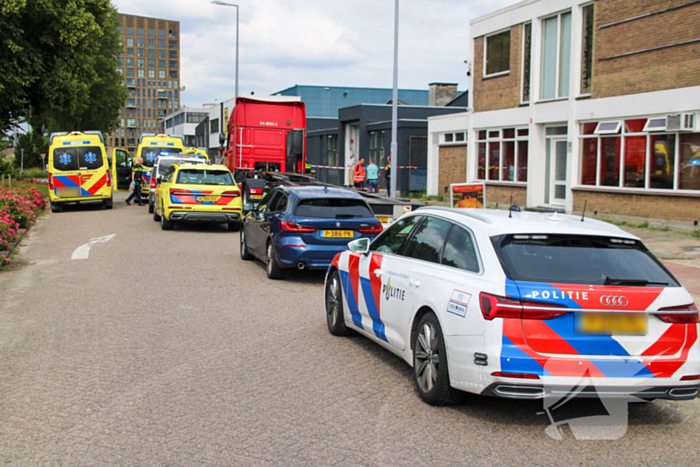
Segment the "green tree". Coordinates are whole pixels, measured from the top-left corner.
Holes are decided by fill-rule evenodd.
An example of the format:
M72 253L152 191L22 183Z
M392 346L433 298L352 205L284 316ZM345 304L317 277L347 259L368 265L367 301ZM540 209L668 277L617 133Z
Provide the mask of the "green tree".
M0 89L0 93L9 97L0 108L0 124L4 129L19 118L31 116L31 124L40 126L45 125L50 131L95 130L110 132L116 127L118 112L127 96L125 88L121 85L122 77L116 70L115 56L120 50L119 37L116 31L116 9L106 0L0 0L2 16L0 25L4 30L2 39L6 45L0 58Z
M25 169L33 167L43 167L43 163L40 154L47 154L49 146L49 138L43 134L43 129L35 128L28 133L20 135L14 151L15 156L14 161L14 166L19 168L23 157L23 166ZM23 156L22 155L22 150L24 150Z

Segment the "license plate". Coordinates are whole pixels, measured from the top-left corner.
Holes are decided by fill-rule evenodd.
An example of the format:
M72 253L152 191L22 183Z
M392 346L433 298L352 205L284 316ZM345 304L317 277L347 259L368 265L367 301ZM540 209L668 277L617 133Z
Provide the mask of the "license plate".
M377 216L377 219L382 223L387 223L388 221L388 217L382 216Z
M198 199L199 202L214 202L218 201L219 197L220 196L199 196Z
M250 194L250 198L253 199L262 199L263 197L263 195L261 194Z
M576 323L576 331L580 334L605 335L646 335L648 331L648 316L644 313L579 313Z
M353 238L355 232L347 230L324 230L321 235L325 238Z

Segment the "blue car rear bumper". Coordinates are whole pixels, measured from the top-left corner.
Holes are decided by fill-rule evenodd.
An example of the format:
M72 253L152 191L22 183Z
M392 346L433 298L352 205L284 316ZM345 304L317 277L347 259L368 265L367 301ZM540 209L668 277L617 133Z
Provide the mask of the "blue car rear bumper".
M290 268L297 267L299 262L303 262L305 268L320 269L327 269L333 259L337 253L347 250L347 244L341 245L322 245L306 244L300 237L290 236L275 240L274 245L276 250L279 268Z

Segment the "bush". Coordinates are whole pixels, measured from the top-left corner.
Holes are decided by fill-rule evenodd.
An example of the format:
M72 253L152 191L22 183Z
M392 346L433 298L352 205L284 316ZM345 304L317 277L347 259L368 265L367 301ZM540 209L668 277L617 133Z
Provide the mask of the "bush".
M34 168L26 169L26 167L22 174L22 179L44 179L48 178L48 172L40 168Z
M39 213L46 207L48 194L48 187L45 183L29 181L15 183L11 189L8 184L0 184L0 251L8 250L12 243L18 239L22 228L29 228L36 220ZM7 257L2 260L5 265L11 262Z

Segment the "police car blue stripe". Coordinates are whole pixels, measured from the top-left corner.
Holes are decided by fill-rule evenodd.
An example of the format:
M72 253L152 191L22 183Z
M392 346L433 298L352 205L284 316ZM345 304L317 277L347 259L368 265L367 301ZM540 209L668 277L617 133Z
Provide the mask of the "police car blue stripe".
M541 364L521 350L507 337L503 334L502 339L502 348L500 361L501 365L501 371L509 373L519 373L536 374L540 376L551 376L542 366Z
M382 321L374 299L372 288L370 280L361 277L360 282L364 298L370 317L373 322L373 331L377 337L387 342L388 341L385 335L385 326Z
M608 335L577 335L575 329L575 313L570 313L550 320L542 321L548 326L557 334L577 351L580 355L599 355L622 356L629 356L629 353L614 339Z
M654 378L655 376L641 361L634 359L619 359L611 360L589 359L606 377L626 377L649 378Z
M349 273L341 270L340 272L341 278L342 286L351 315L353 323L361 329L365 329L364 328L361 321L361 316L358 305L355 299L355 296L353 292L350 278Z

